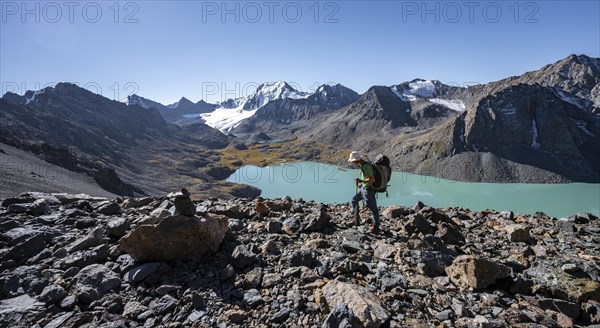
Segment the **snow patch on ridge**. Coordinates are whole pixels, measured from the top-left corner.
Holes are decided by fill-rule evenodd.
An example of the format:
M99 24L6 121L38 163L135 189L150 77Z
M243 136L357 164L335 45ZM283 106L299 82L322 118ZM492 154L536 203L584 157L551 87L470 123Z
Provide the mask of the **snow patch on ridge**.
M583 109L584 105L582 99L576 97L566 93L562 90L560 89L556 89L556 92L559 97L564 101Z
M391 91L403 101L408 102L417 101L417 96L425 98L435 97L436 89L432 81L426 80L415 80L415 81L408 83L408 89L401 90L403 91L398 90L398 86L392 86Z
M427 99L434 103L436 103L446 107L452 110L462 112L466 110L466 106L463 101L456 99L446 99L436 98Z
M534 117L534 119L532 119L532 129L531 127L532 133L532 142L531 147L534 149L539 149L540 147L539 136L536 122Z
M30 97L25 98L25 105L27 105L32 102L37 102L37 99L36 99L38 95L43 94L46 90L46 88L43 89L34 91L31 97L29 98Z

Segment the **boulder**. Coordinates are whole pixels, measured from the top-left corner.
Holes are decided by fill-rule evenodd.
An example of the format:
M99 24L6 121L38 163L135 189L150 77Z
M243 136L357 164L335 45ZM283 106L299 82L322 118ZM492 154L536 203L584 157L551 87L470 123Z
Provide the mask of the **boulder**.
M398 250L396 246L382 242L378 242L375 246L374 251L374 256L379 259L393 259Z
M160 266L160 262L149 262L133 268L126 273L124 277L126 281L137 283L142 281L154 273L158 270Z
M436 231L433 226L431 226L430 222L426 219L420 214L416 214L414 215L410 215L408 220L404 226L405 231L410 235L414 233L421 233L424 235L432 234Z
M224 216L208 214L204 217L177 215L166 218L156 225L141 225L130 233L119 240L120 246L137 261L171 261L179 259L197 259L206 257L217 251L228 229L228 219Z
M506 225L505 230L510 241L515 242L525 242L530 239L531 239L529 228L527 226L520 224L512 224L507 226Z
M74 278L76 282L75 287L77 298L81 303L87 304L100 299L105 293L118 289L121 285L121 281L117 273L113 272L105 266L100 264L92 264L80 270Z
M38 299L48 305L54 304L59 302L63 300L67 295L67 294L64 288L58 285L51 285L44 288L42 292L39 296Z
M44 199L38 199L32 203L29 207L29 210L31 214L36 215L43 215L47 214L50 210L50 205L48 201Z
M454 284L464 288L482 289L494 284L496 280L509 277L511 273L511 269L504 265L496 263L486 259L470 255L461 255L456 258L450 266L445 269L446 272Z
M267 230L269 233L273 233L278 234L283 232L282 228L283 226L281 222L277 221L269 221L267 224Z
M241 324L245 321L248 316L248 315L245 311L238 309L231 309L226 311L221 315L220 319L225 322L229 322L235 324Z
M354 284L334 280L329 282L322 288L322 292L327 304L330 309L335 309L337 305L343 303L351 310L365 328L372 328L379 327L387 321L391 314L380 299L364 287Z
M524 272L535 283L545 288L553 297L577 303L579 304L589 300L600 301L600 283L596 281L586 278L581 278L575 277L565 272L561 268L560 263L555 263L548 261L538 261L529 269Z
M355 316L351 309L344 303L338 303L335 307L326 318L323 323L321 327L324 328L351 328L360 327L361 323L359 319Z
M303 221L307 222L302 230L304 232L318 232L322 231L326 228L329 223L331 219L329 214L327 213L326 208L322 206L318 209L306 215Z
M593 301L588 301L590 302L583 303L581 307L582 311L582 316L581 316L583 323L588 324L600 324L600 303Z
M121 212L121 208L120 207L116 202L112 201L108 201L100 203L96 210L98 213L106 215L113 215L117 214Z
M47 243L50 238L47 234L40 233L38 234L34 234L28 238L17 244L13 247L0 254L0 258L1 262L8 261L6 260L24 261L31 257L35 256L45 249Z
M452 245L465 245L465 238L461 232L452 225L445 222L443 222L438 225L437 233L436 231L435 236L440 238L445 244Z
M231 256L232 260L232 265L237 269L242 269L252 264L257 260L257 256L244 245L238 245L233 251Z
M244 293L243 298L245 304L252 308L256 307L264 303L264 299L262 297L260 293L257 289L251 289Z
M406 215L410 214L410 210L407 208L400 206L390 206L382 210L381 215L383 217L389 220L400 218Z
M12 298L0 300L0 326L7 327L12 326L19 327L14 325L14 324L19 322L26 314L36 313L41 311L45 308L44 303L40 302L28 295L26 294Z
M66 251L73 252L81 250L86 250L93 247L100 245L106 231L103 227L98 227L94 229L87 235L78 239L69 245Z
M8 213L12 214L16 214L25 213L28 211L28 207L24 205L20 204L10 204L7 209Z
M124 305L123 316L127 318L134 319L138 317L139 315L148 310L148 307L136 301L132 301L130 302L129 302Z
M290 254L288 258L288 266L291 267L295 267L302 266L312 268L313 266L312 261L313 263L314 259L311 251L306 249L301 249Z
M527 300L531 300L530 303L535 305L539 307L544 310L550 310L561 313L565 314L571 318L576 319L579 317L581 310L577 304L570 302L558 299L552 299L543 297L537 298L531 297Z
M269 321L275 323L282 323L286 321L289 318L291 311L289 308L283 308L272 316Z
M165 295L160 298L156 299L151 302L149 306L156 314L161 315L162 315L172 310L176 307L177 303L177 300L173 297L169 295Z
M270 211L269 207L264 204L264 202L258 201L255 206L255 211L260 214L267 217Z
M107 231L109 236L113 237L118 239L125 235L127 231L130 227L130 225L129 221L124 218L116 218L110 220L107 225Z
M151 197L146 197L142 198L129 198L127 199L121 204L122 208L128 209L131 208L136 208L146 206L153 202L155 200Z

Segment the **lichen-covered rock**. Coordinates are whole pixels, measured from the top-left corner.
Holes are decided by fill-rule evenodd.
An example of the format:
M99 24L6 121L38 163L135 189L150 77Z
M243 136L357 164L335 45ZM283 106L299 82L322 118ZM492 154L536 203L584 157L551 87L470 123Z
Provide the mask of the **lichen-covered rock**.
M539 261L524 273L533 280L533 282L543 287L549 291L553 297L577 303L581 303L589 300L600 301L600 283L589 278L573 276L563 271L559 265L549 261Z

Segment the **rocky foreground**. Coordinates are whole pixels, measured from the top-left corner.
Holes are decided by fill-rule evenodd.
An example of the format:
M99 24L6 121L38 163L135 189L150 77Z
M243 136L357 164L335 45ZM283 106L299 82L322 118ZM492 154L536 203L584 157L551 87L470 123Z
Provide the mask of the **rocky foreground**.
M184 192L156 198L110 200L82 195L27 193L3 201L0 210L0 327L268 327L569 327L600 324L600 221L592 215L582 214L556 220L541 213L531 216L491 211L474 212L458 208L436 209L419 203L412 208L390 207L382 210L382 234L370 235L366 225L357 228L346 226L349 212L348 205L326 205L286 198L277 200L209 199L192 203Z

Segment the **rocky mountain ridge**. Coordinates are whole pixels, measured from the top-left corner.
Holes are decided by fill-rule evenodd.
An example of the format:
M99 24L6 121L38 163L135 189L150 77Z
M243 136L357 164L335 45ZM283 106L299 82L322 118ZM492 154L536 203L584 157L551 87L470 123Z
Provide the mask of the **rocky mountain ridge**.
M31 144L47 144L70 151L83 162L100 162L103 167L114 170L123 182L155 194L164 192L145 171L164 180L172 174L207 182L221 169L204 166L216 164L222 159L211 150L224 148L233 143L243 148L243 143L274 142L297 139L302 143L316 142L344 150L356 149L370 154L385 153L391 157L393 169L462 181L555 183L600 181L600 140L597 101L600 59L573 55L536 71L490 83L466 88L447 85L440 82L418 79L392 86L374 86L361 95L341 85L323 85L311 94L298 91L283 81L262 84L253 95L213 105L201 101L195 104L185 98L168 107L138 96L130 96L128 106L66 83L59 83L56 87L27 92L23 96L7 93L1 100L0 124L3 130L0 142L25 149ZM227 136L206 125L203 121L232 132ZM220 196L227 193L219 186ZM210 161L190 159L196 156Z
M162 194L171 183L179 185L184 181L196 180L195 186L187 186L206 193L219 194L224 197L232 191L245 189L250 192L247 187L235 186L219 181L206 172L208 164L218 161L218 157L212 150L226 148L232 140L220 132L201 123L181 127L166 122L157 109L124 104L90 92L73 84L59 83L55 87L47 88L35 93L28 93L21 99L7 93L0 101L0 143L34 153L47 162L58 165L74 172L81 172L91 175L106 190L121 195ZM201 182L211 183L215 187L208 190L200 187ZM7 163L14 159L6 158Z
M221 200L214 198L193 202L183 193L173 193L163 197L109 199L84 195L24 193L16 197L4 199L0 206L0 324L15 327L129 327L133 326L210 327L306 326L335 327L576 327L600 324L600 222L597 217L583 213L557 220L540 213L533 215L490 211L474 212L461 208L435 208L419 203L412 207L395 206L382 209L382 233L375 235L367 233L367 226L347 226L348 205L314 203L296 199Z

